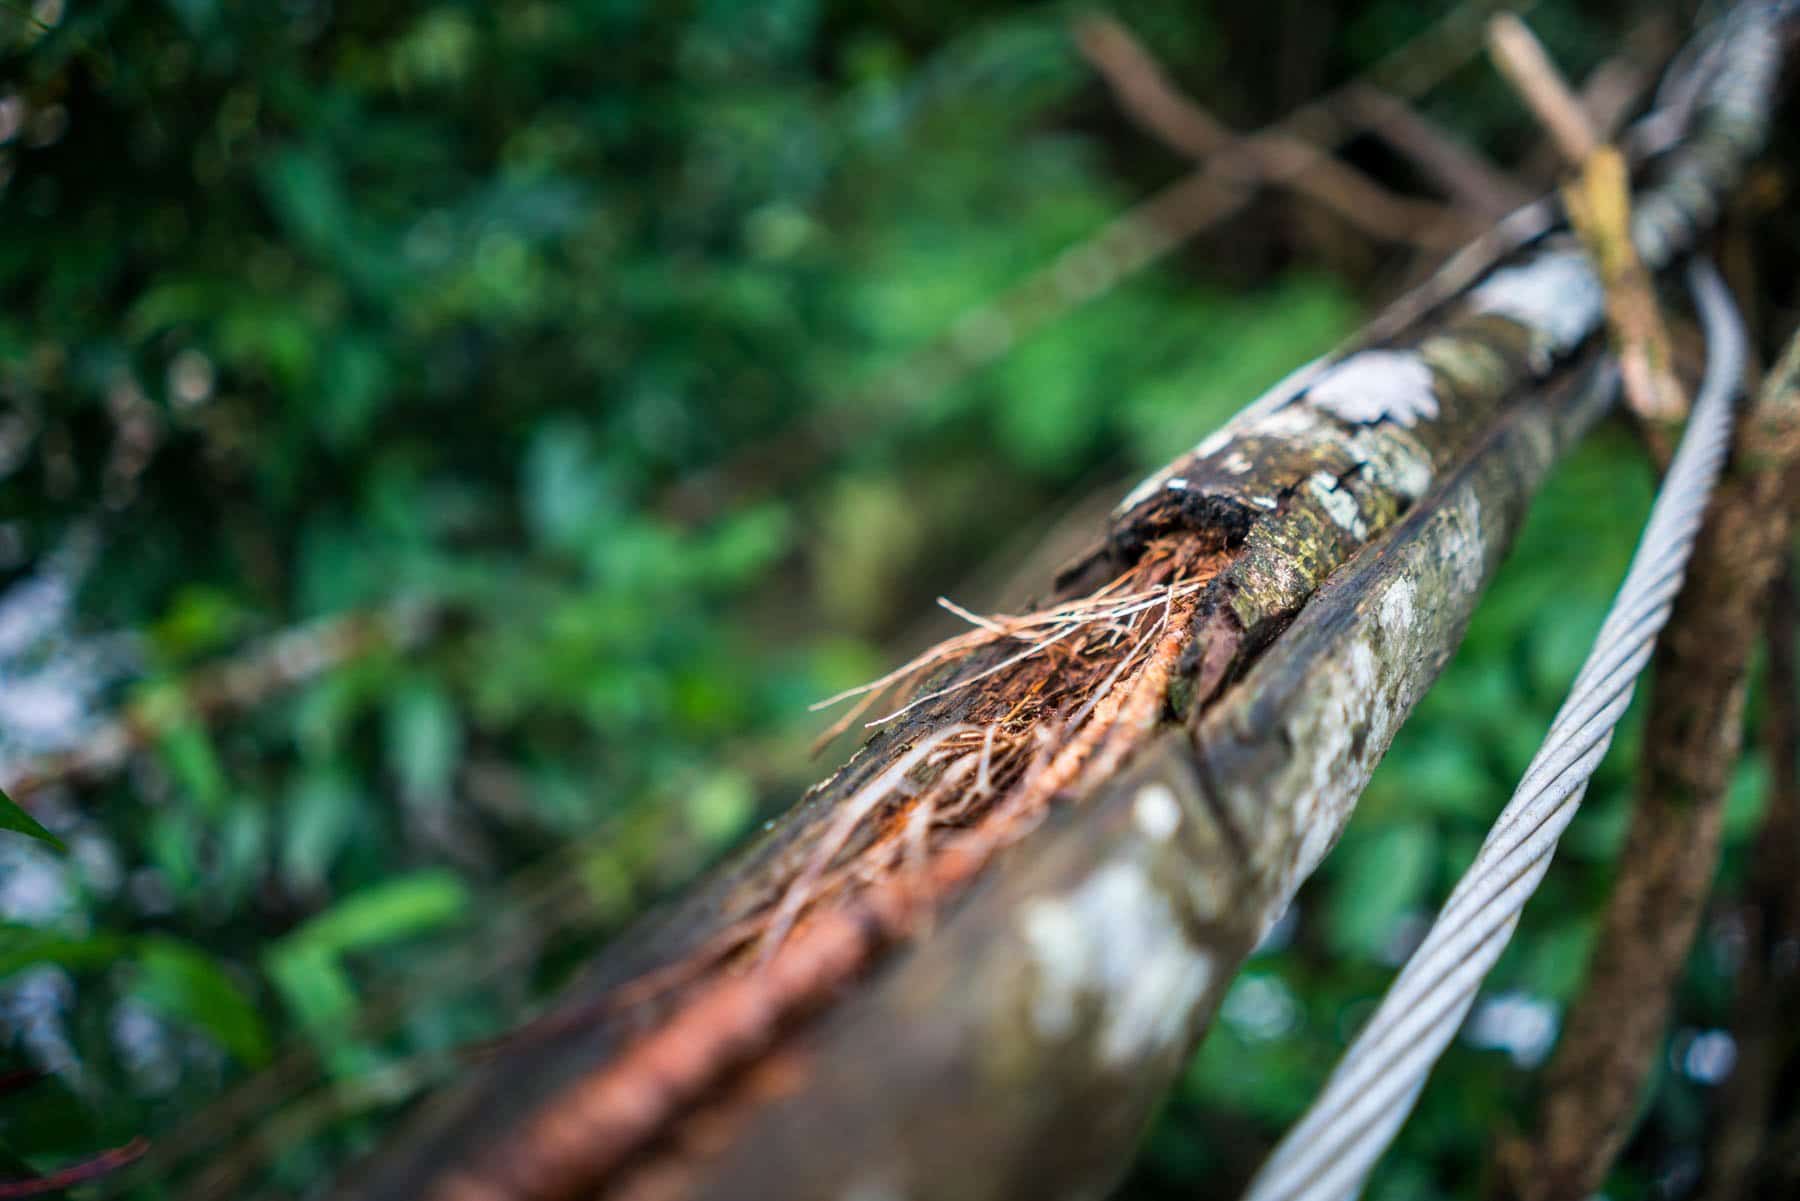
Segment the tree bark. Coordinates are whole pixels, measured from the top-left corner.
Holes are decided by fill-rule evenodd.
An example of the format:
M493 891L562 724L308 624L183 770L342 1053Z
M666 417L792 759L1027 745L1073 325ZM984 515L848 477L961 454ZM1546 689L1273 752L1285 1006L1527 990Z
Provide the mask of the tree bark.
M1604 408L1609 374L1586 344L1602 319L1602 290L1578 249L1557 235L1512 258L1404 332L1301 371L1127 497L1098 547L1058 577L1043 613L976 633L916 688L917 700L731 864L604 954L567 1000L442 1097L342 1195L366 1201L558 1201L577 1198L988 1198L1100 1196L1117 1178L1156 1103L1199 1038L1240 962L1330 848L1398 725L1447 660L1546 470ZM1645 258L1661 269L1703 228L1758 141L1773 79L1772 31L1761 26L1727 46L1736 74L1704 95L1693 127L1646 200Z

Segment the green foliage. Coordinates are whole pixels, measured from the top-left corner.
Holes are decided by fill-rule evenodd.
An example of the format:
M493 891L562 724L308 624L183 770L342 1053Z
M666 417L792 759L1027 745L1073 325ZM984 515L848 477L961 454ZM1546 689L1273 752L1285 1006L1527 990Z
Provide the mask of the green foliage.
M983 608L1019 599L975 565L1012 562L1095 489L1108 498L1349 331L1405 266L1273 191L1219 231L1031 333L985 305L1189 166L1122 121L1069 43L1067 6L925 3L258 3L0 5L0 680L65 714L48 734L0 724L0 765L83 743L106 713L154 715L154 735L125 769L0 805L0 1020L6 1056L54 1069L29 1097L0 1099L0 1135L34 1167L65 1163L137 1135L203 1144L136 1191L182 1197L219 1147L246 1148L257 1185L309 1196L395 1120L392 1078L519 1022L632 915L697 873L818 775L805 705L903 660L942 628L909 626L939 592ZM1239 982L1126 1190L1134 1198L1225 1192L1308 1096L1529 756L1621 570L1649 490L1634 446L1609 437L1558 477L1439 687L1410 724L1292 923ZM1208 106L1249 128L1368 65L1421 27L1419 6L1381 2L1294 22L1287 8L1129 1L1116 8ZM1494 986L1553 1003L1571 994L1623 819L1631 735L1622 739ZM1479 1161L1496 1115L1519 1111L1527 1079L1495 1049L1459 1045L1377 1188L1421 1198ZM205 675L287 630L291 667L305 668L312 620L421 598L443 616L422 646L377 646L278 686ZM1486 73L1469 70L1427 105L1474 142L1506 147L1528 128ZM1591 61L1624 23L1569 3L1539 6L1577 62ZM288 1073L243 1122L218 1116L271 1063ZM1689 1125L1702 1085L1673 1072L1655 1112ZM1748 775L1732 798L1732 846L1749 838L1761 791ZM1689 1021L1718 1021L1723 970L1701 979ZM321 1082L332 1120L307 1124Z
M10 831L37 839L59 849L65 849L60 840L4 793L0 791L0 830Z
M268 947L263 956L269 980L297 1024L314 1041L339 1075L368 1070L374 1064L353 1028L361 1008L354 981L342 959L352 952L367 951L444 926L465 913L469 899L462 881L445 871L428 871L390 880L347 896Z
M187 1021L207 1033L244 1066L254 1068L263 1065L270 1055L269 1037L261 1014L249 996L213 958L196 948L165 937L143 939L135 958L139 979L132 984L134 993L168 1016Z

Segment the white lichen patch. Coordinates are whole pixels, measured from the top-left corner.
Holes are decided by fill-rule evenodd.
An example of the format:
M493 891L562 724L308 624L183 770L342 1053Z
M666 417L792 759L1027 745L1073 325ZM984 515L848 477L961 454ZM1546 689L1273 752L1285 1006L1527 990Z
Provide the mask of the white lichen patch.
M1306 716L1299 725L1309 728L1316 744L1310 757L1310 782L1296 800L1299 843L1295 856L1301 879L1310 874L1333 846L1372 764L1373 755L1386 746L1396 716L1381 694L1379 660L1365 636L1350 641L1341 660L1320 674L1322 696L1315 712Z
M1304 440L1315 441L1329 436L1334 432L1320 428L1324 425L1316 415L1304 406L1284 408L1262 415L1246 426L1245 433L1274 440Z
M1237 433L1233 422L1209 435L1196 445L1193 452L1197 457L1205 458L1217 453L1230 443Z
M1468 612L1486 574L1480 502L1466 483L1453 491L1435 515L1427 546L1407 553L1421 555L1419 568L1397 570L1375 604L1372 627L1366 625L1310 673L1315 682L1306 702L1285 721L1284 742L1304 749L1281 780L1258 780L1253 795L1260 805L1285 796L1298 838L1289 878L1296 883L1311 874L1335 842L1375 764L1385 750L1404 713L1424 682L1414 667L1440 640L1444 612ZM1422 600L1418 580L1433 582L1429 611ZM1420 575L1426 555L1438 566L1431 574ZM1242 793L1229 798L1234 808L1244 802Z
M1486 553L1482 522L1482 509L1479 498L1472 489L1466 489L1458 505L1447 507L1446 518L1453 530L1446 537L1446 553L1451 560L1457 584L1466 594L1478 591L1486 577Z
M1604 316L1604 291L1585 254L1572 250L1543 253L1523 264L1498 271L1468 294L1471 312L1504 316L1532 329L1534 357L1567 354L1599 326Z
M1378 613L1379 624L1388 634L1403 634L1411 627L1414 617L1415 589L1411 580L1403 577L1394 580L1382 597Z
M1429 453L1413 434L1396 426L1384 425L1378 427L1359 429L1350 439L1348 445L1357 461L1366 465L1374 481L1410 502L1420 500L1431 487L1435 474Z
M1319 471L1310 476L1307 481L1308 490L1320 504L1333 522L1359 540L1367 537L1368 531L1355 497L1346 490L1340 489L1338 478L1329 472Z
M1085 1007L1098 1007L1100 1025L1095 1046L1098 1060L1106 1068L1129 1067L1180 1039L1191 1011L1213 977L1209 958L1191 944L1169 899L1154 885L1143 862L1119 859L1102 867L1065 895L1034 899L1023 906L1018 920L1036 972L1028 1015L1039 1038L1062 1040L1073 1034Z
M1432 370L1413 353L1385 350L1367 350L1351 356L1324 375L1306 392L1306 403L1352 424L1373 424L1387 420L1406 428L1440 413Z
M1174 793L1166 784L1152 783L1139 790L1133 802L1133 819L1138 829L1153 842L1166 842L1180 826L1182 819L1181 806Z

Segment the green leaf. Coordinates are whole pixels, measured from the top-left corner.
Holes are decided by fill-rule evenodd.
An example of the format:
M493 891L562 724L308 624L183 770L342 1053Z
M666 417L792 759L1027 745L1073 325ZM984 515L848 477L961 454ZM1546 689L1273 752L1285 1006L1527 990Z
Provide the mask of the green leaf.
M357 832L359 796L351 778L329 766L308 768L292 779L283 809L279 854L281 876L295 889L306 894L323 888L332 868Z
M454 874L447 871L426 871L391 881L358 892L308 921L277 944L278 948L304 947L309 951L333 955L394 941L449 922L461 914L469 901L466 888Z
M0 980L20 971L44 965L54 965L73 971L107 966L122 957L128 946L125 940L111 935L72 937L46 930L13 924L0 925Z
M461 755L462 733L454 705L442 689L428 681L422 680L399 688L390 699L387 715L387 740L390 765L399 782L402 797L408 804L430 804L448 801Z
M226 778L215 753L210 736L204 727L192 720L184 720L167 729L158 740L158 747L164 762L178 786L197 801L202 810L212 816L222 812L227 790Z
M46 843L61 851L68 850L62 841L39 823L2 791L0 791L0 829L20 833Z
M269 1058L270 1040L261 1015L243 990L206 953L173 939L158 937L143 940L137 958L138 976L134 992L165 1015L191 1024L209 1035L242 1064L249 1067L261 1066Z
M356 1041L350 1032L356 1017L358 1000L353 980L329 953L303 944L272 951L265 960L270 981L299 1025L322 1051L334 1075L344 1078L360 1075L376 1062L372 1049Z
M342 900L269 948L263 960L270 979L291 1013L325 1054L334 1074L344 1077L368 1070L374 1061L373 1049L354 1040L348 1032L357 1015L358 999L354 980L337 959L343 953L396 941L453 920L468 907L467 889L451 872L423 872L379 885Z

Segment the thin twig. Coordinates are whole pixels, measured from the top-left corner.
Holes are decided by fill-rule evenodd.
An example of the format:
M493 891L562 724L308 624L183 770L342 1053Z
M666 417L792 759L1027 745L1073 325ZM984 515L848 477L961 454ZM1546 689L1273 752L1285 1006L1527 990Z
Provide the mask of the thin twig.
M1608 320L1628 406L1646 425L1654 453L1665 460L1672 444L1673 428L1687 412L1687 399L1674 371L1669 336L1650 281L1632 238L1629 172L1623 152L1598 140L1580 104L1530 30L1516 16L1501 15L1489 23L1489 45L1496 64L1548 130L1578 175L1563 191L1568 218L1594 262L1605 292Z
M21 1201L63 1192L115 1172L142 1157L149 1147L148 1140L140 1136L121 1146L104 1151L69 1167L27 1180L0 1182L0 1201Z
M1584 110L1535 36L1518 16L1507 12L1494 17L1488 25L1488 47L1494 63L1554 139L1565 160L1577 164L1585 162L1600 144Z
M439 610L429 604L402 602L381 610L359 611L303 624L255 643L235 658L202 667L169 685L158 686L97 725L74 747L28 759L12 767L0 781L0 788L29 810L33 796L54 785L71 781L91 781L118 771L137 753L182 722L208 722L252 709L271 697L344 664L383 649L406 650L420 643L438 627Z
M1319 203L1359 229L1383 241L1410 243L1441 251L1459 245L1474 233L1474 224L1436 204L1395 194L1304 139L1274 130L1242 138L1174 86L1155 59L1123 25L1108 16L1093 16L1081 21L1074 34L1078 48L1114 92L1121 106L1143 127L1183 155L1206 164L1208 173L1225 185L1254 186L1277 183Z
M1535 199L1530 189L1397 97L1372 85L1354 84L1345 96L1348 109L1356 119L1413 162L1459 206L1495 220Z

